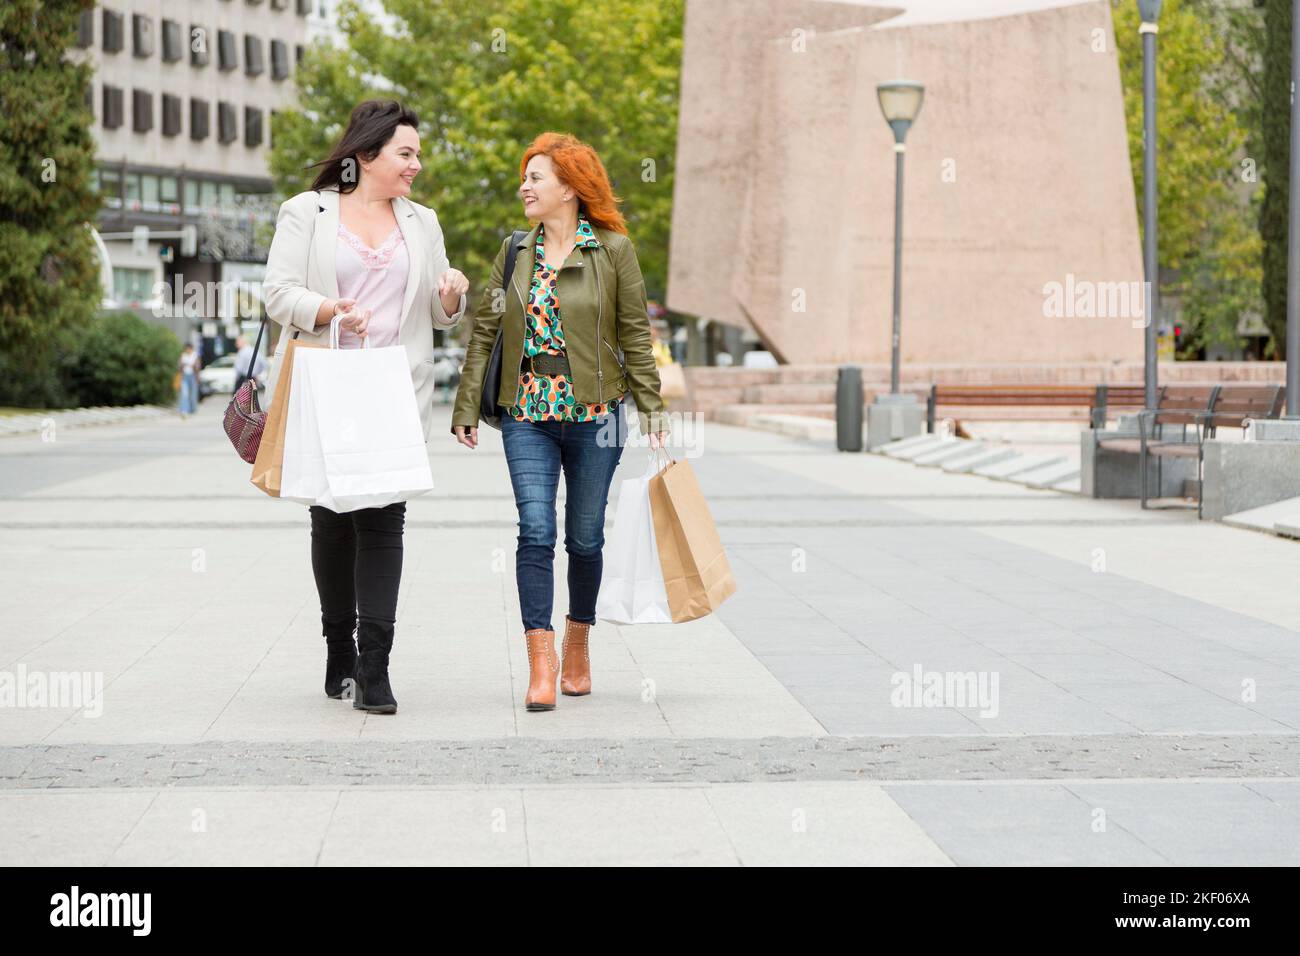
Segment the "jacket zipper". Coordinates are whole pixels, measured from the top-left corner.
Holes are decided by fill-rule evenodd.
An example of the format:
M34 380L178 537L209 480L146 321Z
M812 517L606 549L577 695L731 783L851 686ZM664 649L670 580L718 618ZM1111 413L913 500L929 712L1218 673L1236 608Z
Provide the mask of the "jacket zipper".
M619 362L618 355L614 348L605 340L604 340L602 335L602 341L610 351L616 362ZM621 367L621 361L620 364L620 369Z

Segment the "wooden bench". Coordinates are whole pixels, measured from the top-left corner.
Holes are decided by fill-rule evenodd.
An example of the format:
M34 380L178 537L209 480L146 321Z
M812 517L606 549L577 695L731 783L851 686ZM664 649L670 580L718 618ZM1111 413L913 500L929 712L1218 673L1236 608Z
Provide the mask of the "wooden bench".
M1144 386L1140 384L1067 385L1051 384L1029 385L956 385L932 384L927 401L927 431L933 434L939 407L1057 407L1088 408L1090 425L1093 429L1104 429L1109 411L1118 408L1141 410L1144 406Z
M1116 437L1097 440L1098 446L1108 450L1138 454L1140 458L1141 506L1148 509L1148 461L1153 456L1157 464L1157 488L1162 487L1162 461L1166 458L1196 459L1197 506L1198 518L1202 513L1204 445L1205 439L1214 437L1218 427L1244 427L1248 420L1278 418L1284 409L1285 391L1282 385L1226 384L1222 385L1174 385L1161 387L1157 408L1139 412L1139 437ZM1178 437L1169 435L1167 426L1182 426ZM1188 435L1189 426L1194 428L1194 438Z

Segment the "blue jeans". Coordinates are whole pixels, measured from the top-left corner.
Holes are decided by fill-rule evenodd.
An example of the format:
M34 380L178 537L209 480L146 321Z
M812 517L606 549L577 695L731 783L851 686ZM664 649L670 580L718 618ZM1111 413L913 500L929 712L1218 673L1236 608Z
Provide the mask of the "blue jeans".
M182 373L180 393L180 413L185 414L192 414L196 412L198 399L198 379L195 373L187 371Z
M502 415L502 437L519 517L516 559L516 575L524 629L550 629L554 587L553 564L557 530L556 507L559 475L564 472L566 493L564 546L568 556L569 616L576 622L594 624L596 599L601 579L605 515L608 491L628 436L625 403L620 400L607 415L585 422L517 421L508 414Z

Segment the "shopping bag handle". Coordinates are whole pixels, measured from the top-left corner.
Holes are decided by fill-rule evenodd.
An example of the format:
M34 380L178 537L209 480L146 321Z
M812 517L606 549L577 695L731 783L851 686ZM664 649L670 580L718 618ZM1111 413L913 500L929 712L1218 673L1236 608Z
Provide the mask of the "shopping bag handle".
M659 444L656 448L652 449L654 460L657 470L662 470L662 466L666 467L666 465L675 463L675 460L667 451L663 444Z
M336 349L340 348L339 340L342 315L337 315L330 321L330 349ZM370 349L370 337L368 331L362 339L362 348Z

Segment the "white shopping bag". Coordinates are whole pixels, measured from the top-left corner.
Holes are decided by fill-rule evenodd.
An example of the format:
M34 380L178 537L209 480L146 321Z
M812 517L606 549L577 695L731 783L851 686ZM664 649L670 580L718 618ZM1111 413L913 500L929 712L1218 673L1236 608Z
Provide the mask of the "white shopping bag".
M596 603L596 618L619 624L671 623L672 619L656 542L649 498L649 482L659 471L661 466L653 454L642 477L626 479L621 482L614 526L604 549L602 579Z
M341 350L337 346L337 319L331 326L331 349L296 349L285 436L281 498L320 505L340 513L401 502L434 488L406 350L403 346ZM313 359L301 359L310 351Z

